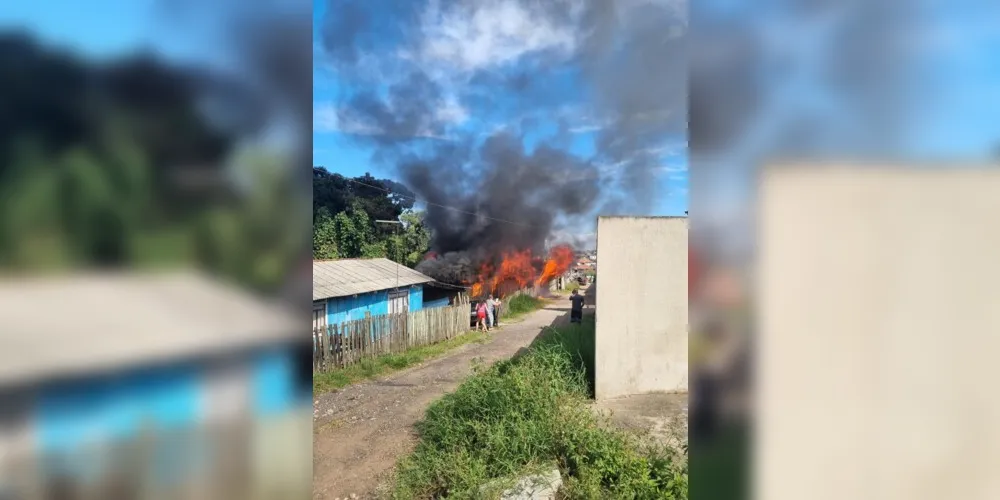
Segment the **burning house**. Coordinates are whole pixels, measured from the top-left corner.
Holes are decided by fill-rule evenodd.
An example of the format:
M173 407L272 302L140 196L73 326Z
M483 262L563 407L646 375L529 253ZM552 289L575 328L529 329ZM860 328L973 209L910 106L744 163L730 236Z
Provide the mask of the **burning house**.
M571 248L566 245L560 245L551 249L546 256L536 256L529 250L514 250L502 252L494 256L485 256L475 261L467 256L458 256L454 254L442 256L432 253L416 269L435 277L440 281L469 287L470 299L477 300L492 295L502 297L509 295L519 290L532 289L536 292L545 293L550 281L566 273L573 263L574 256Z
M469 287L473 296L508 293L514 289L544 285L573 266L575 258L572 248L593 248L593 242L579 235L598 213L647 213L661 195L659 177L674 145L681 145L687 129L685 66L660 64L664 59L684 59L688 47L665 26L683 29L687 22L672 9L651 3L585 2L577 17L567 15L565 2L525 2L535 15L559 24L575 20L568 33L615 33L614 44L602 36L584 36L568 61L579 67L581 97L548 91L553 73L526 71L504 76L492 71L462 75L470 87L459 96L420 58L394 59L391 81L381 72L363 71L357 55L364 50L361 38L344 35L345 30L326 28L322 43L333 64L358 78L348 95L337 103L337 120L377 133L358 134L354 139L373 148L372 161L393 174L425 208L423 222L432 235L430 254L415 270L438 282ZM455 105L456 98L489 127L466 127L440 111ZM582 153L572 147L574 126L601 123L593 133L592 152ZM499 97L515 87L517 99L509 103ZM448 8L462 9L476 2L458 2ZM629 47L630 58L620 58L622 47ZM620 12L604 16L607 9ZM422 52L419 45L407 48ZM550 241L559 233L561 241ZM369 82L368 75L380 75Z

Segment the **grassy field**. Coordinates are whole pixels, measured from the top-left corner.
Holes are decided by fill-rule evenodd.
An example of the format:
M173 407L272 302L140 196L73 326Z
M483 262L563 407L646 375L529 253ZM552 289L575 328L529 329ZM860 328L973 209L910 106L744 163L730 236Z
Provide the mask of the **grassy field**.
M414 453L399 462L392 497L402 499L453 498L468 499L494 496L521 474L553 464L558 465L564 479L562 498L579 499L629 498L642 499L686 499L688 480L686 450L673 450L641 443L632 435L615 429L590 410L589 366L593 360L593 319L583 324L550 329L522 356L487 367L482 367L453 393L434 403L419 426L420 440ZM480 487L489 483L492 489L485 493Z
M413 366L446 353L451 350L470 343L481 343L487 341L488 336L482 332L472 331L446 341L412 349L403 353L383 356L372 359L366 359L357 364L327 372L313 374L313 393L317 394L341 388L359 381L384 375Z

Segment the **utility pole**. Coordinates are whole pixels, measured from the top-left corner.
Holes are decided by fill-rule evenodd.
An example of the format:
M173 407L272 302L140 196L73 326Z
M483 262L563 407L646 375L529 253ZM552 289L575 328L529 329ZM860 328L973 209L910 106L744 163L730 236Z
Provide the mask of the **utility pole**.
M396 278L396 282L394 290L394 293L398 294L399 288L399 267L401 264L397 262L393 262L395 263ZM397 220L393 221L389 220L375 220L376 223L389 224L394 224L398 226L396 227L402 228L403 224L402 222ZM392 303L392 300L389 300L390 304Z

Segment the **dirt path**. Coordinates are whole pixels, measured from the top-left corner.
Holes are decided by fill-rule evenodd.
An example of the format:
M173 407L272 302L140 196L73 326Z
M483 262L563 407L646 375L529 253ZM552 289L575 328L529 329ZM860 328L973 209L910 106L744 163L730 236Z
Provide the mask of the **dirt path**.
M314 436L313 499L349 498L353 494L362 499L374 498L379 484L384 481L398 459L412 450L416 440L412 426L420 420L429 404L456 388L471 372L472 362L477 359L490 363L510 357L530 344L545 326L568 321L569 300L557 299L543 309L533 313L520 322L503 326L488 343L471 344L417 367L376 380L365 382L314 398Z

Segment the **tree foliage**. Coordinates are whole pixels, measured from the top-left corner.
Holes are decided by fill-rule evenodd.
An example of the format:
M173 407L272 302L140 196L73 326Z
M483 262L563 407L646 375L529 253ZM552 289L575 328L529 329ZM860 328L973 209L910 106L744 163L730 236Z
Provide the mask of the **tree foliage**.
M304 255L306 224L296 224L308 211L291 184L286 160L268 153L238 146L244 137L213 125L191 72L143 54L101 64L42 46L24 35L0 35L0 109L0 218L0 268L23 270L79 269L88 268L200 267L263 291L276 291ZM234 171L244 183L234 182Z
M406 187L393 181L376 179L369 174L354 178L349 178L327 171L322 167L314 167L313 184L314 197L313 258L320 259L385 257L411 267L420 262L429 247L430 235L423 223L421 213L413 211L413 195ZM401 224L379 224L376 220L401 222Z

